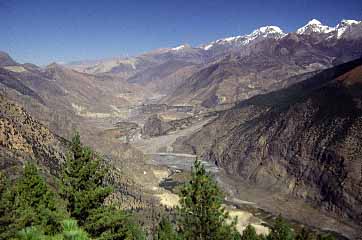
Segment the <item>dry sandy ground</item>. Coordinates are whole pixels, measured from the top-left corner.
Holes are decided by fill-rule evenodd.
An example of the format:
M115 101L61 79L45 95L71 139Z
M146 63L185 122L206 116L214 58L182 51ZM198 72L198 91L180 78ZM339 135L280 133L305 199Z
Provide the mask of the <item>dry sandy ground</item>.
M179 201L179 196L163 188L161 188L157 186L153 186L152 189L152 190L156 192L154 195L160 199L160 203L165 206L171 208L172 208L176 207ZM167 169L152 169L153 173L159 181L159 183L169 176L172 173Z
M153 169L153 173L155 176L155 177L159 179L159 183L160 182L165 179L170 175L170 171L162 169Z
M237 217L237 229L241 234L248 224L252 225L256 230L257 234L261 234L266 235L270 232L269 228L261 224L265 223L264 222L258 218L257 218L252 214L246 211L239 210L235 209L231 209L227 208L229 212L229 213L232 218Z
M156 196L160 199L160 203L165 206L171 208L173 208L177 206L179 202L179 196L170 192L166 191L160 194L156 194L155 196Z

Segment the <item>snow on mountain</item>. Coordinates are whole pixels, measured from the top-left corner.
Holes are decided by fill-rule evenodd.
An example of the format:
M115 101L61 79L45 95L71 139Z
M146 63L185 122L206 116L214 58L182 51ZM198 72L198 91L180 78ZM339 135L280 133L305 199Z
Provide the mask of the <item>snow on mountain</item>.
M249 43L258 38L273 38L277 39L281 38L286 35L279 27L275 26L265 26L255 30L250 34L245 36L246 39L243 41L243 45L245 45Z
M68 64L66 65L78 71L90 73L99 73L108 72L117 67L131 69L135 70L139 65L137 61L144 58L151 57L165 53L169 53L175 57L180 57L183 59L188 56L188 61L195 56L200 57L204 53L206 53L205 57L214 56L221 53L227 53L234 49L239 49L243 48L248 49L248 47L266 39L280 39L287 35L278 26L264 26L255 30L249 34L223 38L197 47L193 47L187 44L183 44L175 47L157 49L143 54L141 58L115 58L92 61L84 61ZM362 21L350 20L343 20L334 27L324 25L319 21L315 19L312 19L305 25L294 32L300 35L312 35L318 37L319 41L337 41L341 39L350 40L362 39Z
M321 33L329 33L335 31L335 28L324 25L319 21L315 19L313 19L310 21L304 26L300 28L295 32L298 34L304 34Z
M172 48L171 50L176 51L178 51L186 48L188 46L184 45L180 45L180 46Z
M300 28L296 31L297 34L302 35L302 34L309 35L315 33L323 34L327 34L330 36L327 38L331 38L336 37L337 39L341 38L344 33L348 30L357 25L362 23L362 21L350 20L343 20L338 24L334 27L331 27L324 25L319 21L315 19L314 19L310 21L306 24L306 25Z
M228 45L235 44L238 46L242 46L258 41L256 40L261 40L267 38L272 38L277 39L281 38L286 35L279 27L275 26L265 26L263 27L259 27L261 28L255 30L251 33L247 35L238 36L230 37L222 39L217 40L206 45L201 46L201 48L205 50L209 50L213 47L217 45Z
M277 26L263 26L246 35L242 35L229 37L217 40L201 46L198 48L207 51L221 47L222 48L236 48L246 46L257 43L265 39L280 39L287 35ZM350 20L342 20L337 26L333 27L323 25L320 21L316 19L311 19L307 24L300 28L295 31L299 35L306 35L317 34L326 35L325 39L335 38L339 39L343 36L341 35L348 36L343 34L347 31L351 31L351 27L362 23L362 21ZM179 51L184 50L191 47L188 45L184 44L173 48L164 49L167 51Z
M341 22L342 25L351 25L360 24L362 21L350 20L343 19Z
M355 25L360 24L362 23L362 21L350 20L345 20L345 19L341 21L342 22L338 24L335 29L336 29L336 36L338 39L341 38L344 33L350 28Z

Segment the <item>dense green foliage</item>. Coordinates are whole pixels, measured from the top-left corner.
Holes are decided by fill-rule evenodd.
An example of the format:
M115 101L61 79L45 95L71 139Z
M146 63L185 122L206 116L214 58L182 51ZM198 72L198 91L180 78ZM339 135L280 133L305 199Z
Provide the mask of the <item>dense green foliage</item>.
M3 192L1 198L1 215L0 220L1 226L0 239L8 239L16 235L17 232L27 227L34 226L41 228L45 234L53 234L57 232L61 229L61 222L67 214L63 208L60 199L49 188L43 177L39 175L38 171L35 165L30 163L26 163L23 176L18 179L13 186L8 185L8 189Z
M262 238L262 236L259 236L256 232L255 228L253 226L249 225L243 230L241 238L241 240L261 240Z
M77 219L79 223L92 237L106 240L107 239L117 240L120 239L130 239L140 240L144 239L144 235L140 228L122 211L112 207L104 205L104 201L108 195L112 192L112 189L104 185L107 170L102 164L101 158L88 147L82 145L79 134L76 134L71 141L70 151L67 157L63 171L61 187L61 196L67 200L67 208L73 218Z
M102 165L102 159L89 148L81 144L79 134L76 134L71 143L69 153L65 161L61 177L60 196L49 187L34 164L26 163L22 176L17 179L14 184L9 184L4 174L0 173L0 239L70 239L89 239L88 234L93 239L113 239L142 240L146 238L143 232L130 216L113 207L104 205L104 201L113 189L104 185L106 170ZM63 221L70 217L74 219ZM77 226L78 221L81 228Z
M130 216L121 211L111 207L104 206L99 208L92 211L84 226L85 230L87 230L92 236L96 236L100 239L128 239L141 240L145 239L145 235L138 225L134 222Z
M6 177L4 173L0 172L0 239L4 239L4 234L7 229L10 219L10 217L8 213L9 210L7 209L8 201L5 197L5 193L6 193L10 186L9 185L8 179Z
M288 223L280 216L276 219L275 223L271 229L271 231L267 238L267 240L293 240L294 238L294 233Z
M208 239L213 240L238 239L239 235L235 227L236 221L231 222L228 214L222 206L223 200L223 195L216 183L206 171L200 161L196 160L193 168L190 182L185 185L180 194L180 206L178 210L179 217L178 222L180 229L180 231L185 239L189 240L193 239L202 240Z
M102 206L105 199L111 192L111 188L103 186L103 181L106 171L101 165L101 159L88 147L83 146L81 143L79 134L76 134L72 140L69 153L68 153L63 171L61 189L61 196L67 200L67 208L71 215L73 217L79 221L80 225L83 225L93 210Z
M23 229L17 233L17 238L20 240L45 240L46 238L46 237L43 232L36 227L28 227L24 229Z
M55 239L72 240L86 240L90 239L85 231L78 227L77 222L74 220L70 220L72 219L63 221L63 229L62 233L57 236L55 236Z
M85 231L78 227L77 223L75 220L67 219L62 222L62 232L56 235L51 236L47 235L44 234L39 228L33 227L29 227L24 229L19 232L18 231L17 238L20 240L89 240L88 234Z
M155 240L177 240L182 239L176 231L172 223L166 218L162 218L158 226L155 234L154 237Z
M314 234L310 232L303 228L300 232L296 237L296 240L317 240L317 236Z
M295 234L287 222L279 216L273 225L269 234L265 236L256 234L255 228L249 225L243 231L241 239L244 240L267 240L271 239L286 240L290 240L288 239L295 240L335 240L334 236L328 235L319 235L313 232L307 230L303 228L294 238Z

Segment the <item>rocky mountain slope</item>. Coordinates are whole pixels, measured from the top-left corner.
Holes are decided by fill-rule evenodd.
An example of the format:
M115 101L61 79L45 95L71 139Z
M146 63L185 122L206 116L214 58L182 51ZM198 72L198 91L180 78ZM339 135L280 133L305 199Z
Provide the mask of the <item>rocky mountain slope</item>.
M36 161L45 172L52 175L56 175L60 164L64 159L66 152L65 139L70 139L76 130L81 133L83 143L90 146L105 158L111 169L109 173L109 180L114 184L117 191L108 201L115 201L125 208L141 209L160 204L157 199L145 191L150 183L159 181L145 164L143 153L137 150L128 144L121 144L118 139L109 137L102 134L112 119L122 119L123 109L128 114L128 106L132 105L143 99L143 89L137 86L133 86L119 79L108 76L97 76L75 71L53 63L43 69L31 64L17 64L8 54L3 54L1 62L5 64L0 67L0 93L2 97L0 107L1 118L0 127L0 170L6 170L11 176L16 176L16 169L22 166L25 160ZM149 171L147 175L143 173Z
M261 27L248 34L220 39L194 48L185 44L177 47L160 49L145 53L135 57L107 59L106 60L77 62L65 65L79 71L93 74L117 76L130 82L145 86L151 90L163 94L176 91L171 97L166 98L163 102L170 101L180 103L202 103L206 101L208 106L210 102L228 102L246 98L256 94L265 92L269 85L287 78L292 75L327 68L333 65L351 60L361 56L362 22L353 20L343 20L334 27L325 26L317 20L313 19L304 26L291 33L286 33L277 26L267 26ZM259 74L259 70L247 72L232 70L233 66L237 64L254 69L258 67L254 65L262 60L251 61L250 58L262 58L264 57L273 59L266 67L282 56L286 65L281 71L281 75L287 75L283 79L273 77L268 85L263 82L264 75L270 75L269 71ZM205 81L209 83L214 78L227 78L200 89L192 84L198 81ZM262 88L253 86L247 87L249 84L245 81L251 81L257 85L266 85ZM214 68L220 69L217 77L212 75ZM280 65L275 65L276 70L280 72ZM250 59L241 61L245 57Z
M74 63L66 66L85 72L100 75L117 76L133 84L140 85L153 92L167 96L162 99L161 103L201 105L205 107L213 107L219 104L227 104L284 87L295 82L305 79L304 74L323 69L358 58L362 55L362 22L353 20L343 20L334 27L325 26L317 20L313 19L304 26L291 33L286 33L276 26L267 26L261 27L249 34L221 39L196 47L181 45L177 47L160 49L133 57L109 59L103 61Z
M243 181L266 191L273 191L292 195L317 205L330 212L351 219L359 224L361 220L362 211L362 148L360 147L362 126L362 58L321 72L306 80L281 90L251 98L242 102L234 108L224 112L221 116L184 142L184 146L201 155L209 161L214 162L231 176L239 176Z
M64 67L57 64L52 64L43 69L30 64L19 64L12 60L10 56L3 54L2 61L2 66L0 66L0 87L7 97L19 103L37 119L61 136L69 136L71 131L75 128L79 128L79 124L84 117L90 118L116 116L122 116L122 109L141 101L148 94L140 87L136 86L132 86L126 82L109 76L97 76L78 72Z
M284 34L278 27L271 26L261 28L248 35L222 39L202 47L208 51L216 50L223 57L217 61L211 62L183 82L173 93L166 97L161 101L182 104L200 104L206 107L211 107L223 103L228 103L249 98L255 95L265 93L305 79L296 76L323 69L358 58L362 55L362 22L348 20L344 20L334 28L322 25L319 21L313 20L293 33Z
M99 74L114 75L125 78L129 78L135 74L150 68L156 67L169 61L174 61L194 63L201 63L205 61L206 57L205 52L200 48L195 48L188 45L181 45L174 48L166 48L158 49L138 55L138 56L124 58L120 57L108 59L92 61L80 61L67 64L65 66L81 72L93 74Z
M164 94L169 94L181 84L183 83L183 81L199 70L199 64L194 64L196 63L175 60L171 60L156 66L148 68L135 74L131 77L126 80L130 83L133 83L141 85L153 92Z
M61 162L64 161L65 156L66 142L65 140L55 135L39 122L34 119L22 108L2 95L0 95L0 169L13 174L11 175L16 175L16 168L22 166L25 161L35 161L44 168L49 173L55 174L59 169Z
M16 103L4 96L0 94L0 171L4 172L12 179L16 178L21 171L20 170L26 161L31 161L36 163L41 168L42 172L50 183L54 185L54 177L58 177L69 147L69 141L55 134L45 126L30 115L26 110ZM143 175L143 169L144 165L142 153L128 146L117 146L117 151L109 141L107 144L107 154L103 154L105 161L108 165L107 180L115 187L115 192L107 201L119 204L120 207L127 209L145 209L146 212L150 206L159 206L158 200L143 190L144 186L140 184L139 176ZM98 141L92 141L98 145L96 149L104 149ZM147 175L149 182L153 180L154 176ZM135 175L126 174L128 171ZM131 158L131 163L127 164Z
M201 105L205 107L212 107L219 104L226 104L277 89L304 79L298 75L328 68L332 66L358 58L362 55L362 22L353 20L343 20L334 27L325 26L317 20L313 19L304 26L291 33L286 33L276 26L266 26L258 28L249 34L221 39L196 47L181 45L177 47L160 49L133 57L109 59L102 61L77 63L66 65L83 72L101 75L116 76L126 80L130 83L140 85L153 92L167 96L160 101L164 103Z

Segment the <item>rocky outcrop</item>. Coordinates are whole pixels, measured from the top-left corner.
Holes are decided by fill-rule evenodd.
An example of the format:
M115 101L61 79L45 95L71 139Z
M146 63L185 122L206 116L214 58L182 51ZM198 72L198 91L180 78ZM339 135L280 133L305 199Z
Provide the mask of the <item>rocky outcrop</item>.
M147 120L144 125L142 133L144 135L152 137L164 135L173 130L173 126L169 124L169 123L165 121L157 115L151 115Z
M230 175L240 177L245 181L267 191L271 190L293 195L319 205L326 210L353 220L357 223L361 222L362 210L362 150L360 145L362 138L361 134L362 130L362 58L324 71L307 80L276 92L258 96L242 102L236 107L226 112L199 132L185 142L194 149L206 159L214 162Z
M58 172L62 161L64 161L65 155L66 141L50 132L50 130L34 119L22 108L18 105L9 101L3 96L0 95L0 156L1 160L0 165L0 169L5 171L10 174L16 174L15 169L20 166L26 161L35 161L48 172L54 175Z
M31 161L37 164L50 184L54 185L54 176L57 177L61 169L61 165L65 160L69 142L66 140L54 134L46 127L36 120L21 107L0 94L0 171L4 172L12 179L16 178L21 173L20 169L26 161ZM156 200L151 196L144 193L142 185L137 183L145 180L136 178L139 176L143 177L143 154L127 145L117 146L117 148L108 149L108 154L103 158L105 163L109 166L107 174L107 183L112 185L116 191L107 199L107 202L112 202L125 209L141 209L158 204ZM126 173L131 173L136 175L132 177ZM107 142L108 148L111 143ZM128 160L132 158L133 161Z

